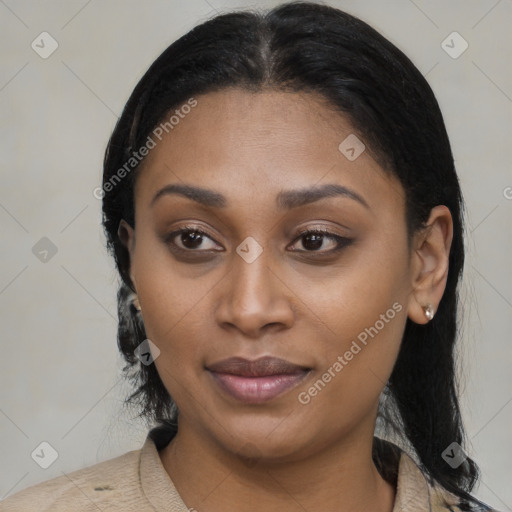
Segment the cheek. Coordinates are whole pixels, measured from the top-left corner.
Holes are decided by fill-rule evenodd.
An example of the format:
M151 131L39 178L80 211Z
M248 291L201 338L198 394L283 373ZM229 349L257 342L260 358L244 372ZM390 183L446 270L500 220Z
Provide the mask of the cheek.
M391 373L398 354L406 318L405 309L397 302L395 308L383 309L387 323L379 318L366 322L366 326L361 328L355 324L365 325L364 321L359 318L351 324L347 318L344 332L340 321L339 332L344 333L325 347L324 365L318 369L308 385L298 389L296 398L302 413L307 414L311 431L322 431L325 443L343 432L349 432L366 419L374 417L381 393ZM369 424L373 425L373 419Z
M331 322L332 332L322 331L312 346L317 347L320 363L315 377L326 382L326 388L350 401L355 397L362 397L362 390L366 389L375 398L387 382L398 355L407 317L404 305L399 301L391 302L384 299L379 307L372 309L350 311L346 310ZM323 392L324 386L319 382L318 390ZM329 399L330 393L325 393L324 398Z
M156 368L165 387L181 409L183 405L188 403L193 396L201 396L201 392L197 390L197 377L202 371L203 357L208 348L208 341L205 334L210 331L204 324L205 315L201 308L201 300L193 294L186 298L181 293L173 292L169 290L162 290L161 298L147 299L148 311L144 316L147 337L160 349L160 355L155 361Z
M159 246L153 242L145 245L140 243L140 247L144 247L140 254L136 253L133 263L137 282L137 291L142 308L142 314L147 337L158 347L160 353L155 363L161 378L173 398L186 391L186 382L192 381L199 368L201 358L204 354L202 343L207 343L206 334L212 331L205 326L205 307L207 303L209 286L203 281L195 282L178 270L180 266L173 262L163 244ZM136 242L142 242L143 236Z
M395 234L375 236L362 241L342 260L343 264L333 268L331 272L320 279L312 279L311 276L296 274L301 283L294 288L302 291L300 299L309 308L323 328L323 334L327 337L324 347L328 352L330 347L338 350L359 337L362 343L378 333L379 339L386 338L390 341L400 339L404 321L405 306L410 290L408 275L409 258L406 239Z
M340 270L339 274L324 282L315 289L315 285L310 283L308 287L308 303L313 304L313 309L321 320L322 326L318 333L318 337L312 345L317 348L321 364L312 386L301 388L303 402L316 411L312 416L325 419L326 412L337 417L337 424L347 420L347 411L351 418L361 417L375 404L391 373L398 354L407 318L406 307L409 290L407 277L408 259L407 247L404 240L387 241L384 237L382 244L373 244L373 249L361 249L352 263Z
M132 264L136 280L136 286L143 313L144 322L148 336L154 338L155 343L165 344L165 340L175 338L175 333L185 323L189 325L195 325L191 319L201 307L201 302L205 294L204 282L191 280L184 270L183 264L177 263L172 257L170 252L163 243L150 233L142 232L137 238L136 248Z

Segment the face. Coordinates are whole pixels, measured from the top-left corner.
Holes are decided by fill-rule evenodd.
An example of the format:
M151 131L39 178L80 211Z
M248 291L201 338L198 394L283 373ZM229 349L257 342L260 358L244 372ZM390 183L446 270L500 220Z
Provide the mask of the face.
M197 105L151 150L139 172L135 189L135 230L123 223L121 236L130 252L130 272L139 300L148 337L161 351L155 362L160 377L180 409L180 427L233 453L291 460L373 432L379 397L396 360L406 320L408 299L411 293L410 254L407 241L404 192L398 181L383 171L366 149L354 160L361 146L338 146L355 131L347 120L313 95L278 92L249 93L237 89L197 96ZM201 188L202 195L172 190L172 186Z

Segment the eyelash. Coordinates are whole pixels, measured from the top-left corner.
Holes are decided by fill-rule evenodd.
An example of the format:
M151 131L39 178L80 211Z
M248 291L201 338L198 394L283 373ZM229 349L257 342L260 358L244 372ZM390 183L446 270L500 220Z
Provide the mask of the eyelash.
M295 251L291 251L294 252L308 253L315 254L315 253L322 254L332 254L340 251L351 244L353 240L331 232L325 228L317 228L313 229L308 229L300 230L294 240L294 243L304 236L313 234L320 235L324 235L324 237L333 240L337 243L337 246L333 249L326 251L309 251L305 250Z
M298 232L292 243L296 242L306 235L323 235L327 238L337 242L337 247L327 251L292 250L292 252L302 253L317 254L323 255L328 254L332 254L340 251L351 244L353 240L333 233L324 228L317 228L313 229L305 229ZM184 233L195 233L213 240L206 232L199 228L192 226L186 226L174 231L167 235L164 240L166 244L173 245L175 250L180 252L189 254L193 253L210 252L220 252L222 251L208 250L184 249L178 246L172 241L175 237Z

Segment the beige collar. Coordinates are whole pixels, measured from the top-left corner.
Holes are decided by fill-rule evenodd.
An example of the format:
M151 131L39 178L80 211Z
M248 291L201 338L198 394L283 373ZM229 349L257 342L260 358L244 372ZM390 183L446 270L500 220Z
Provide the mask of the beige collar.
M439 488L430 486L425 476L412 458L402 451L399 463L396 495L393 512L438 512L450 510L443 505L443 499L447 499L452 506L458 502L454 496ZM171 511L176 512L189 512L189 508L185 505L168 474L163 466L154 442L148 436L141 450L139 468L140 479L143 491L148 500L157 512ZM457 511L458 507L451 510Z

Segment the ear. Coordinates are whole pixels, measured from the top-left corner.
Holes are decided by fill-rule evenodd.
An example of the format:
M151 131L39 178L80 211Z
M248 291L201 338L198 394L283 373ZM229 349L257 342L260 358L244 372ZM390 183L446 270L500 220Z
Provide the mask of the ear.
M117 234L121 242L125 247L128 250L130 263L129 275L134 287L136 287L136 282L133 273L132 266L132 262L134 258L135 242L135 233L134 228L127 223L124 219L121 219L119 225Z
M424 306L430 303L435 314L445 290L449 266L449 257L453 234L453 220L449 209L442 204L433 208L425 228L416 234L413 241L413 249L411 257L411 280L412 290L408 305L408 317L417 324L426 324L429 320L425 315Z

